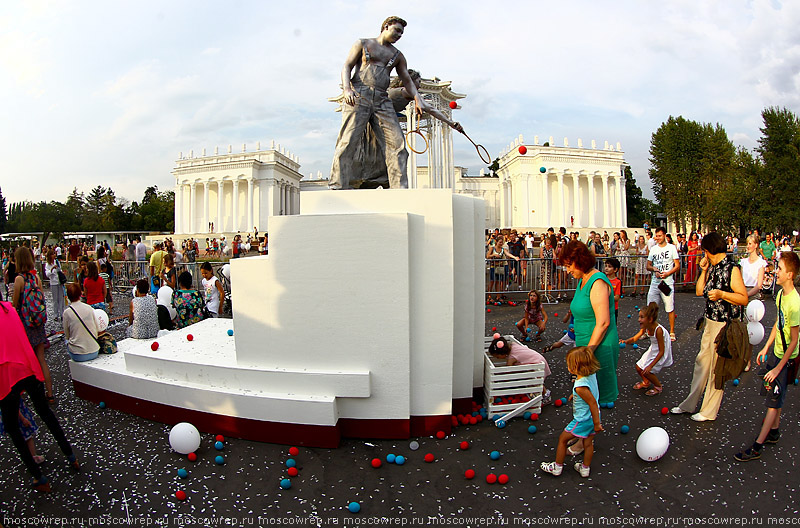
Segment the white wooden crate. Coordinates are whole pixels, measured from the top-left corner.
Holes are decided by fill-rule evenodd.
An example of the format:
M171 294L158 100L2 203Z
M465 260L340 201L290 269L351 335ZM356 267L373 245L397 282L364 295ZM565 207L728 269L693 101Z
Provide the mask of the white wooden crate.
M496 397L520 395L542 396L544 385L544 364L534 364L505 366L506 360L492 357L488 352L488 348L492 341L492 337L486 337L484 351L484 390L485 404L489 417L498 414L503 415L519 407L520 403L498 404L493 403ZM533 413L541 413L541 398L538 403L527 410ZM507 341L522 344L510 334L505 336Z

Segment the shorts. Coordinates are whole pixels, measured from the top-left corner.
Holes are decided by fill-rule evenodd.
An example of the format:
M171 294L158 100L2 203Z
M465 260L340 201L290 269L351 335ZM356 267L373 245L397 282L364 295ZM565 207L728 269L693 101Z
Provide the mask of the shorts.
M781 409L785 400L788 383L789 362L788 361L775 380L770 384L770 388L766 390L766 385L762 383L762 394L765 395L765 407L770 408ZM759 372L760 375L766 374L766 372L774 368L780 361L772 351L767 359L766 367Z
M674 311L674 287L669 295L665 295L658 287L658 283L651 282L647 297L647 303L653 302L658 303L660 298L664 305L665 312L670 313Z
M595 435L594 425L592 420L578 421L574 419L566 426L565 431L575 436L581 438L586 438Z
M569 334L564 334L560 340L558 341L570 348L574 348L575 346L575 342L574 338L570 337Z

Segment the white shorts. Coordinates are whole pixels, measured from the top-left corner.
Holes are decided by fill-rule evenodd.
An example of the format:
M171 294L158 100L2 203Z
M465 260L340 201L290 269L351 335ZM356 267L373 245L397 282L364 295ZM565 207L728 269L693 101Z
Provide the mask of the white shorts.
M569 334L564 334L560 340L558 341L562 343L567 347L572 348L576 347L575 346L575 340L570 337Z
M647 302L648 304L652 302L658 303L659 299L663 302L665 311L668 313L674 312L674 295L675 291L673 286L671 286L672 291L671 291L670 295L666 295L659 289L657 283L651 282L647 297Z

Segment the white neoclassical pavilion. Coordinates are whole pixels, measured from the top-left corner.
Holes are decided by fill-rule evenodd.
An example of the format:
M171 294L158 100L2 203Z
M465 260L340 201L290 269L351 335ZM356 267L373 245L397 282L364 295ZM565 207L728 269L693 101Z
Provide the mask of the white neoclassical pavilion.
M496 177L471 177L463 175L457 178L455 192L484 197L487 203L486 227L514 228L540 231L550 227L564 226L568 229L595 228L615 229L627 227L624 168L626 164L619 142L614 146L606 142L602 149L598 149L593 139L588 149L579 138L576 147L570 147L566 137L562 146L554 146L553 137L549 137L548 146L540 145L538 135L532 143L525 146L521 135L500 153L500 167ZM528 151L523 155L518 151L523 144Z
M213 222L213 234L234 234L238 232L249 232L255 227L262 232L267 232L269 215L299 214L300 188L299 158L272 142L270 148L262 150L259 142L254 152L248 152L245 144L240 153L234 153L229 145L227 153L220 154L217 148L213 155L207 155L204 148L201 157L194 157L192 150L186 158L181 154L172 173L175 178L175 235L206 236L212 232L209 225Z

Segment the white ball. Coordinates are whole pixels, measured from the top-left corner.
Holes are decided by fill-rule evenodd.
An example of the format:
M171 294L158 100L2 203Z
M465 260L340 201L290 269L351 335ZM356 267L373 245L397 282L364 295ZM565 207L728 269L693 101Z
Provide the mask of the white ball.
M747 306L746 310L746 314L748 321L753 322L759 322L763 317L765 313L765 308L764 304L761 300L755 299L750 302Z
M106 330L108 326L109 320L108 314L104 310L100 309L95 309L95 318L98 331L101 332Z
M192 424L186 422L182 422L175 425L171 430L169 436L170 445L173 450L181 454L188 454L197 450L200 444L201 440L199 432Z
M670 440L668 434L663 428L657 427L651 427L642 432L637 440L636 447L637 454L643 461L655 461L663 457L668 449Z
M251 244L249 243L245 243L244 246L245 251L248 252L249 252L251 248Z
M756 345L760 343L763 339L764 335L764 329L763 325L759 322L747 322L747 328L749 337L749 341L751 345Z
M226 278L230 279L230 264L227 263L223 265L222 269L222 273Z

